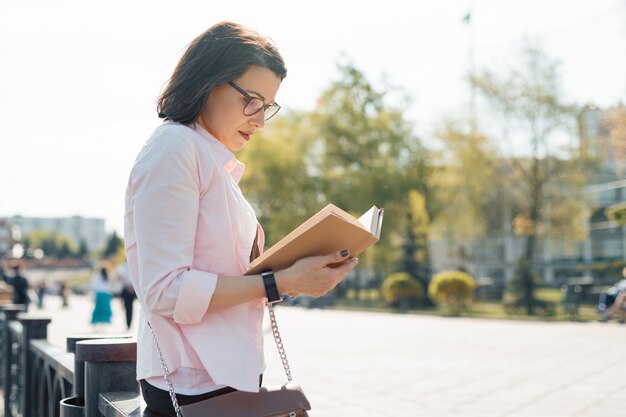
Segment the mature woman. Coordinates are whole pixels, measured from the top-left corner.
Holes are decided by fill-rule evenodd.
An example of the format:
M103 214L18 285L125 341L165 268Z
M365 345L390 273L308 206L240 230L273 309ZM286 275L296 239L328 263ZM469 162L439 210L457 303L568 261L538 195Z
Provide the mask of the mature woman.
M166 121L157 128L141 150L132 169L126 195L125 228L126 253L132 280L143 309L143 316L139 321L137 374L147 406L164 414L175 415L148 325L149 321L163 353L179 403L188 404L236 390L257 392L264 369L262 324L264 301L276 299L278 294L303 294L318 297L333 289L356 264L347 251L301 259L289 268L264 275L244 276L250 261L263 249L264 235L253 210L237 186L245 167L232 154L242 149L281 107L274 100L286 72L283 59L274 45L254 31L231 22L221 22L202 33L189 45L158 101L158 114ZM326 266L345 260L340 267L333 268Z

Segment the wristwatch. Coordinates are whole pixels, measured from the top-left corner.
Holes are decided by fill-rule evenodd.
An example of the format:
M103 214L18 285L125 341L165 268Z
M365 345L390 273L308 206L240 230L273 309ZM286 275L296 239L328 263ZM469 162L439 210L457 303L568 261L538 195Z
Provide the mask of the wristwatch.
M280 302L284 299L280 295L278 291L276 282L274 274L272 270L269 270L261 272L261 277L262 277L266 293L268 303L272 304L275 303Z

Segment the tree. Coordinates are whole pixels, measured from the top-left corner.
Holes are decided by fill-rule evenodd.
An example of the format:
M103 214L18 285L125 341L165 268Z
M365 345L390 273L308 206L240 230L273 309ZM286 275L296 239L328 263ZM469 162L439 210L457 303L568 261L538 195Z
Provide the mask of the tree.
M76 258L81 259L82 259L86 258L89 252L85 240L81 239L78 250L76 253Z
M103 259L117 256L120 250L124 245L123 241L117 234L114 230L109 236L103 250L102 255L101 255Z
M408 274L413 278L417 278L418 272L420 265L416 255L418 251L418 245L417 240L412 223L411 213L407 211L407 215L404 238L402 246L402 257L400 261L398 269L400 272L404 272Z
M58 249L57 255L59 259L64 259L72 257L74 252L70 246L70 243L67 241L62 241L60 246Z
M576 150L564 146L556 147L552 143L558 143L558 135L572 130L575 124L574 107L564 102L557 63L550 60L537 45L527 42L521 48L521 62L510 70L508 75L502 78L490 71L484 70L476 76L470 77L470 81L486 100L488 107L499 120L504 133L500 141L507 144L501 163L505 168L499 171L512 186L506 202L516 213L516 217L528 226L521 235L526 240L523 259L532 266L539 238L557 234L562 238L582 239L582 217L583 209L582 188L585 178ZM522 282L527 313L532 314L535 302L534 293L535 286L530 268L519 268L524 273L519 278ZM510 145L520 141L525 144L521 148Z
M323 94L313 116L314 125L318 128L316 145L312 150L312 172L321 186L321 195L324 201L332 202L352 213L359 214L374 204L385 209L385 223L379 244L366 254L379 269L388 268L397 261L398 256L396 250L406 210L406 195L412 189L424 192L428 173L427 152L413 132L413 126L405 118L401 108L392 106L388 103L392 90L389 86L375 87L360 70L350 63L338 64L338 78Z
M402 246L402 257L400 261L398 271L406 273L420 282L423 288L427 288L429 279L429 273L430 269L428 244L429 240L429 217L426 207L426 202L424 196L415 190L411 190L408 194L408 210L406 216L406 222L404 240Z
M50 229L36 229L27 233L24 239L24 241L26 248L41 249L47 257L64 258L71 256L74 252L74 244L68 236L62 234L56 230Z
M433 153L435 167L430 178L430 192L434 234L445 241L450 248L450 259L452 263L462 263L468 251L467 246L475 239L484 237L487 231L495 226L493 220L501 218L497 213L500 194L506 190L499 178L497 170L499 157L496 148L485 134L473 129L465 129L463 121L450 119L443 122L437 129L435 134L441 143L441 150Z

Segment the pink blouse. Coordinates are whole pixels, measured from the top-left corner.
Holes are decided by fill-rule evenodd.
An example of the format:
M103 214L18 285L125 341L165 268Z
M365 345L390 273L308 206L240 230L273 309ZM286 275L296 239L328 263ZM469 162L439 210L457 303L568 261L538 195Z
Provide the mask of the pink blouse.
M260 299L208 314L207 309L215 289L218 275L241 275L246 272L255 235L259 232L259 248L263 248L264 236L253 210L242 194L238 184L245 168L224 145L198 125L188 126L167 122L157 128L141 150L132 169L127 187L125 203L125 232L126 254L131 278L142 307L142 316L139 322L138 338L137 379L146 379L154 385L164 388L163 375L146 321L147 316L157 337L172 376L176 392L184 394L197 394L228 385L239 390L257 392L259 387L259 376L264 370L262 323L264 300Z

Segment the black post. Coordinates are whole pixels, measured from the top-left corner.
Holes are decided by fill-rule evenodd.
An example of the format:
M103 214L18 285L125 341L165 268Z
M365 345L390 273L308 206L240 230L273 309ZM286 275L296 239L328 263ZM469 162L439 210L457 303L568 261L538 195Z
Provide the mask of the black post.
M11 361L12 357L11 350L11 339L9 331L9 322L16 320L17 314L24 311L25 307L22 305L7 304L5 305L0 305L0 311L4 317L0 331L2 332L2 345L3 381L4 405L4 416L9 417L11 416L11 411L9 397L11 389Z
M84 399L85 387L84 383L85 367L84 361L78 359L78 355L74 355L74 371L73 392L73 396ZM67 352L76 354L76 346L78 342L87 340L106 339L129 339L132 337L128 335L104 335L91 334L87 335L75 335L66 338L66 348Z
M66 338L66 344L67 352L74 354L74 367L73 390L72 397L62 399L60 405L60 417L85 417L85 364L76 354L76 344L81 341L98 339L127 338L131 337L128 335L105 335L89 334L87 335L77 335Z
M30 341L37 339L47 339L47 327L52 319L39 317L31 317L27 315L19 315L18 319L23 326L21 360L20 377L21 393L20 404L20 408L22 416L27 417L34 417L34 403L37 393L32 389L34 385L33 382L37 376L33 375L35 356L30 348Z
M85 400L85 417L99 417L100 413L98 408L99 394L106 392L130 392L139 393L139 388L136 378L136 341L132 339L99 339L95 340L85 340L76 343L76 360L84 362Z

